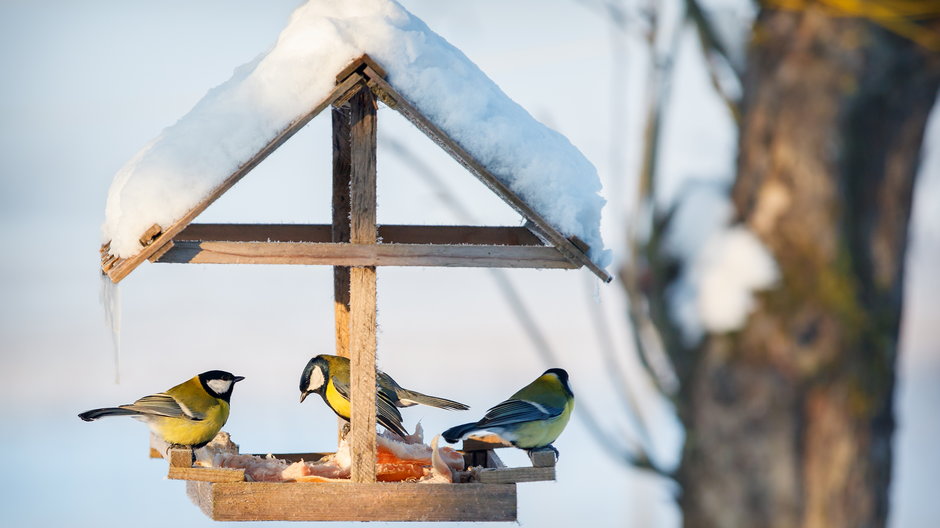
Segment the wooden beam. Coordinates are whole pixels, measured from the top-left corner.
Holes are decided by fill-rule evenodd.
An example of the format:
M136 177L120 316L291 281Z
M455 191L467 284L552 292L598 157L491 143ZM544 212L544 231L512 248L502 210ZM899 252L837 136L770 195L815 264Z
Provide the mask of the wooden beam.
M192 207L186 214L169 226L165 227L161 234L150 244L132 257L119 259L105 271L113 282L117 283L125 277L175 236L187 225L223 194L323 110L361 81L361 75L356 74L351 76L335 87L333 91L306 114L293 121L283 130L273 138L260 150L230 175L204 199Z
M588 267L593 273L606 282L612 279L610 275L591 261L583 251L577 247L519 197L462 147L442 130L429 120L383 78L366 66L362 73L368 77L369 84L388 106L395 109L475 176L521 215L535 224L551 244L558 248L560 252L572 261Z
M568 260L555 248L547 246L428 245L422 244L354 244L275 242L202 242L178 241L157 261L163 263L217 264L336 265L343 266L424 266L447 267L490 267L556 269L575 269L581 266Z
M350 269L350 328L351 408L350 449L352 457L351 480L357 483L370 483L376 480L376 272L375 266L359 266ZM350 194L350 245L374 245L377 239L376 215L376 102L374 94L364 85L350 101L350 143L351 147Z
M517 513L516 500L516 486L512 484L486 484L472 483L450 484L394 483L284 483L250 482L220 483L188 482L187 492L193 502L211 519L219 521L430 521L434 522L471 521L515 521Z
M345 221L345 230L329 225L301 224L191 224L174 237L174 241L282 242L311 242L315 243L348 242L348 182L344 208L342 202L338 208L334 198L334 222ZM496 245L521 246L543 246L541 239L525 227L507 226L448 226L426 225L378 225L378 239L385 244Z

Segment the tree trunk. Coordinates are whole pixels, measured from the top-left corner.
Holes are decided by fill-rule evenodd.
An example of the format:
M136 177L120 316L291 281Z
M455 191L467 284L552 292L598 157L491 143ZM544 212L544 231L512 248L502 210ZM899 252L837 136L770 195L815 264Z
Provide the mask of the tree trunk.
M740 332L707 336L688 361L678 362L683 383L678 399L680 417L688 431L679 473L685 526L734 527L884 527L887 517L894 423L892 413L907 234L913 186L926 122L940 83L940 57L868 21L859 18L833 17L811 7L799 12L764 10L756 20L745 82L738 173L732 196L740 219L759 236L778 262L781 279L777 287L759 296L759 305Z

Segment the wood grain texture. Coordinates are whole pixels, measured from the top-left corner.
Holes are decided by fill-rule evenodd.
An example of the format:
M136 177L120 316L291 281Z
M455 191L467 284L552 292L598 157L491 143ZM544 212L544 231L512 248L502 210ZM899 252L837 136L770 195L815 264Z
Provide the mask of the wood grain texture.
M193 458L193 450L186 448L178 448L174 447L168 449L166 458L171 468L188 468L192 466Z
M220 521L259 521L276 520L301 521L516 521L516 486L512 484L473 484L367 483L265 483L261 482L223 483L188 482L186 487L190 498L210 518Z
M194 242L182 241L177 243L157 262L164 263L216 264L338 265L345 266L429 266L576 269L578 265L572 263L552 247L524 246L427 245L419 244L354 244L266 242Z
M170 466L168 473L167 478L177 480L197 481L206 482L241 482L245 481L245 469L225 468L193 467L176 467Z
M206 197L170 226L166 227L152 243L133 256L125 259L118 259L106 269L102 268L113 282L119 282L170 240L203 211L236 183L323 110L331 105L339 97L347 92L351 87L360 82L360 78L354 75L336 86L332 92L306 114L293 121L252 157L229 176Z
M173 241L287 242L308 242L313 243L348 242L348 182L344 186L347 195L345 208L334 199L334 224L210 224L194 223L189 225L175 237ZM543 242L526 227L510 226L486 226L390 225L377 225L379 243L389 244L487 245L534 246L544 246ZM336 225L340 222L344 222L338 230Z
M349 104L332 109L332 222L329 233L329 241L336 243L348 243L350 239L350 174L351 170L350 111ZM335 334L335 354L344 357L349 357L349 311L350 271L348 266L334 266L334 312ZM315 226L307 226L311 228L293 234L283 233L293 238L318 235L322 238L323 232Z
M493 192L525 218L535 224L553 246L558 248L560 252L575 263L586 266L604 282L610 282L612 276L592 262L582 250L577 247L490 172L461 146L422 114L405 98L378 74L367 67L362 71L369 79L369 84L388 106L395 109L459 163L472 173Z
M544 450L542 451L529 451L528 456L534 468L535 467L554 467L557 461L555 453L548 450Z
M376 267L355 267L350 269L350 313L351 415L350 444L352 457L351 480L357 483L375 482L376 476L376 307ZM350 144L351 148L350 185L350 245L374 245L377 237L376 220L376 101L371 91L364 87L350 101Z
M518 468L496 468L492 469L488 468L477 471L475 475L477 481L484 484L498 484L543 481L551 481L555 480L555 467L520 467Z

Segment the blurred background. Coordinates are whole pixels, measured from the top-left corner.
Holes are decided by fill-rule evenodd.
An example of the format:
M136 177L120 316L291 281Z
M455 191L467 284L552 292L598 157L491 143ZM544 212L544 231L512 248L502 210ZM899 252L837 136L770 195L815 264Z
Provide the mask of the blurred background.
M213 524L185 497L185 483L165 480L166 463L148 459L147 428L129 419L83 423L74 415L90 408L125 403L216 367L247 377L232 396L233 411L226 428L245 453L335 450L335 417L318 399L296 404L300 371L311 356L333 351L332 271L324 267L143 265L115 290L103 286L97 266L101 224L110 179L126 160L242 64L270 48L298 1L3 0L0 4L0 63L7 79L0 88L2 167L0 178L0 233L5 247L0 265L1 447L8 457L8 473L0 485L0 518L5 526L207 526ZM586 271L381 268L378 275L379 365L405 386L471 404L469 414L422 408L405 410L406 426L420 422L428 435L469 420L554 365L568 369L578 401L577 414L556 445L562 454L556 483L519 484L519 522L526 526L679 526L676 483L667 476L678 467L685 433L668 398L655 379L643 366L630 325L631 304L621 278L604 286ZM693 180L726 187L735 179L738 135L728 102L742 91L725 65L716 68L682 2L643 3L589 1L443 2L403 0L401 4L462 51L533 116L567 136L599 169L608 202L601 229L615 255L614 274L629 261L644 218L633 204L651 207L637 187L648 158L650 111L660 106L654 202L668 207ZM935 271L940 263L940 121L935 111L925 133L911 219L894 411L896 423L888 524L900 527L932 526L940 511L935 499L940 395L940 282ZM379 223L520 225L519 217L396 113L379 109ZM199 222L330 222L330 122L321 115L206 211ZM756 8L744 0L703 1L731 56L741 52ZM110 301L119 307L114 325L109 327L103 306ZM517 464L525 459L515 452L504 457Z

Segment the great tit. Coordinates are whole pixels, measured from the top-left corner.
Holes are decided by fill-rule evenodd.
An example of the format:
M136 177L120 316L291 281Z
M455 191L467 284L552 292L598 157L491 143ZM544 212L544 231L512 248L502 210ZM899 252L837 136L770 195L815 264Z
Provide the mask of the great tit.
M454 443L474 432L486 430L496 434L516 447L527 450L551 449L557 454L557 450L551 445L561 433L568 422L574 406L574 396L568 384L568 374L564 369L553 368L546 371L539 377L504 401L489 409L483 418L476 422L455 426L441 433L447 442Z
M300 379L301 403L311 393L318 393L327 405L339 416L348 421L350 417L350 360L340 356L322 354L311 359L307 364ZM418 404L422 404L443 409L466 410L468 406L451 400L427 395L403 388L388 375L381 371L377 371L376 417L379 424L403 437L408 435L402 424L402 416L396 407L407 407Z
M133 403L110 408L93 409L77 415L84 421L91 421L108 416L130 416L147 423L152 432L169 444L194 448L202 447L212 440L225 424L230 413L230 401L234 384L245 378L224 371L212 370L198 375L163 392L142 397Z

